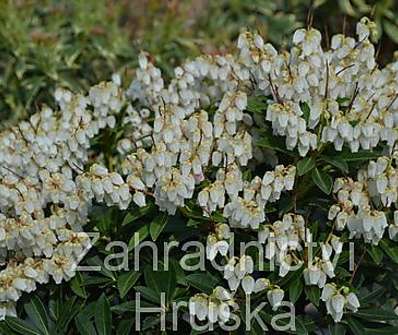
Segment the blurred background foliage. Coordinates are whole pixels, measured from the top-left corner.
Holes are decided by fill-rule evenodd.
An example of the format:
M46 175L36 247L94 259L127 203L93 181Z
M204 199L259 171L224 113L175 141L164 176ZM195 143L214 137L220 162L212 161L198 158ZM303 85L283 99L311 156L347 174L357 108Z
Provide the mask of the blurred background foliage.
M166 75L170 75L173 67L187 57L192 57L203 52L214 53L225 53L232 49L239 32L246 28L259 31L267 40L280 47L288 47L292 30L308 25L309 20L316 27L328 35L338 32L355 33L355 20L365 15L377 21L381 38L379 55L382 64L390 60L398 42L398 1L392 0L200 0L0 0L0 113L1 127L7 126L35 111L42 103L51 104L54 87L60 85L76 92L85 90L91 85L110 78L112 73L119 72L131 77L136 63L136 54L143 49L149 51Z

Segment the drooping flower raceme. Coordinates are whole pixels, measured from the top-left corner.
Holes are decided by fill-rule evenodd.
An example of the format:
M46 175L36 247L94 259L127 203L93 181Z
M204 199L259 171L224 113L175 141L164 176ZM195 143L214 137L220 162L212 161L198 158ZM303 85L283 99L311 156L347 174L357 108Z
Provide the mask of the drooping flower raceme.
M59 105L59 112L45 106L40 112L0 135L0 173L1 177L0 190L0 255L7 266L0 271L0 318L6 314L15 315L15 303L23 292L30 292L36 289L36 285L48 282L51 278L57 283L70 279L75 275L77 266L91 246L89 237L83 230L93 200L126 208L131 198L128 186L120 175L115 172L109 173L106 168L94 164L86 174L82 172L89 160L90 140L106 127L114 127L115 117L124 103L124 97L119 87L112 82L101 84L92 88L88 96L74 95L68 91L60 89L55 92L55 97Z

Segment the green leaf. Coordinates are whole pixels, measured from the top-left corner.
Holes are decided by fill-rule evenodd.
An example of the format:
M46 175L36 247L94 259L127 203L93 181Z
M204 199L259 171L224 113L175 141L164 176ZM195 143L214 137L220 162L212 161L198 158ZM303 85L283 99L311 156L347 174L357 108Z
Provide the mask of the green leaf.
M56 299L50 298L48 305L49 305L49 317L56 322L56 333L65 334L67 333L70 322L74 319L76 315L79 311L78 307L76 304L77 296L72 296L74 297L69 298L65 301L62 296L60 289L52 296Z
M132 320L122 320L119 324L117 328L116 334L119 335L128 335L132 332L131 331L133 324Z
M49 335L48 324L48 316L45 308L42 302L38 296L32 296L32 297L29 303L24 305L25 310L29 317L37 328L41 331L42 334Z
M149 288L150 288L160 296L163 292L167 302L171 302L173 298L176 288L176 274L174 268L171 267L168 271L155 271L150 267L146 267L144 271L145 282Z
M355 318L356 317L370 321L384 321L382 322L389 321L398 320L398 315L397 315L392 311L387 311L379 308L376 308L372 309L362 309L358 310L355 314Z
M84 299L88 296L87 295L84 285L83 278L80 272L76 272L76 274L74 278L70 281L70 286L73 292L78 296Z
M97 333L92 322L89 319L84 313L84 311L83 310L75 319L75 323L76 327L81 335L97 335Z
M303 113L303 116L307 124L308 124L310 115L310 109L309 105L305 102L304 102L300 104L301 109Z
M279 280L278 285L281 286L289 286L294 282L292 281L300 280L302 277L303 271L303 267L299 267L301 268L295 271L290 271L289 273Z
M0 322L0 334L6 334L13 335L18 334L12 330L4 320L4 322Z
M371 303L383 295L385 291L385 287L381 286L379 288L373 289L367 294L363 296L359 296L359 298L361 305L363 305Z
M316 306L319 307L320 297L320 291L319 287L315 286L306 286L305 289L305 293L307 297L310 301L312 303Z
M357 320L353 318L348 318L347 322L350 329L354 335L363 335L365 331L365 330L362 324Z
M368 329L370 328L365 328L365 335L379 335L377 334L384 335L394 335L398 334L398 327L388 326L386 327L378 328Z
M122 226L126 225L132 222L136 219L134 215L132 213L128 212L125 216L122 222Z
M350 0L338 0L341 10L346 14L350 16L356 16L356 13L350 2Z
M366 3L366 0L352 0L354 4L361 13L367 13L371 11L372 7Z
M368 254L369 254L374 262L379 266L383 259L383 252L380 247L372 245L371 246L367 248L367 250Z
M383 240L379 243L384 252L389 256L394 263L398 264L398 247L395 247L391 242L384 240Z
M248 96L247 111L254 113L258 113L263 114L266 110L268 105L266 101L265 97L261 96L250 96L249 98Z
M378 157L383 156L383 154L379 152L367 151L362 151L355 153L349 152L351 151L347 151L335 156L335 158L342 160L348 163L351 162L358 162L367 161L378 158Z
M131 251L135 248L144 240L149 236L149 232L148 225L144 225L136 231L129 241L128 250ZM138 239L135 238L135 234L138 233Z
M384 29L387 35L396 43L398 43L398 26L391 22L387 20L383 20L383 23Z
M111 311L119 314L127 312L134 312L136 309L136 301L134 300L130 300L132 301L128 301L121 304L115 305L111 307ZM148 303L143 302L145 301L140 301L140 306L143 307L147 307L153 306Z
M284 154L291 157L295 157L295 153L286 149L284 141L280 138L273 135L267 132L268 133L262 133L260 138L256 143L257 146L266 148L283 153Z
M139 208L135 208L133 212L128 212L124 218L123 223L122 221L122 226L129 224L144 216L148 214L155 209L155 206L152 204L154 203L150 203L144 207Z
M296 317L295 320L296 325L296 329L295 334L302 335L309 335L310 333L306 323L301 317ZM310 324L308 325L312 326L314 325Z
M158 316L152 315L154 316L147 316L143 321L142 328L142 332L140 333L153 334L153 329L159 328L160 319L159 316Z
M191 274L186 277L186 281L191 285L202 292L209 294L211 294L214 288L219 284L219 280L215 277L209 273L193 273L195 274Z
M85 286L89 286L94 285L98 286L101 285L106 285L104 286L110 285L114 283L115 279L112 279L107 276L108 277L98 276L85 276L84 283Z
M42 333L36 329L32 327L26 322L20 319L13 317L9 317L9 316L5 318L6 324L14 331L22 335L42 335Z
M158 304L160 301L160 295L152 289L148 287L140 286L136 286L135 289L137 292L141 293L144 298L154 303Z
M187 227L195 227L201 224L201 222L195 220L190 218L187 223Z
M306 157L297 162L297 170L298 176L301 176L312 170L315 166L315 159L311 157Z
M346 161L338 157L336 157L322 156L321 159L326 162L335 167L345 174L347 174L349 171L349 167Z
M333 182L332 177L328 174L315 168L312 172L311 176L313 181L324 193L329 194L331 193Z
M162 213L159 215L151 222L150 227L150 234L153 241L156 241L159 236L167 224L168 222L168 214L166 213Z
M112 281L116 281L116 278L114 273L107 268L108 267L103 266L103 261L97 256L96 256L89 258L87 261L88 265L95 266L99 267L100 271L101 274L108 278ZM86 286L92 284L92 282L90 279L93 277L87 277L84 282ZM96 281L98 278L99 277L96 277Z
M327 0L314 0L313 5L314 8L317 8L325 3Z
M340 323L337 323L329 326L329 331L331 335L345 335L347 330L344 324Z
M118 277L118 281L117 284L120 295L120 297L122 300L134 285L140 276L141 275L139 272L131 271L123 274Z
M304 288L303 281L301 278L296 278L296 279L292 281L289 287L289 299L294 305L300 297L302 293Z
M99 299L96 304L95 322L96 328L97 330L99 335L110 335L111 333L112 317L112 312L111 312L109 303L105 294L103 293Z

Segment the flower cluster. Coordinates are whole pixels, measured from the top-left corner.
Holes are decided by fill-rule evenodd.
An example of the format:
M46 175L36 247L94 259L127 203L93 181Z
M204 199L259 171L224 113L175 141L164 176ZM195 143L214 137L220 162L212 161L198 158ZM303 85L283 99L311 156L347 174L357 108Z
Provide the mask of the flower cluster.
M150 146L152 142L151 135L153 130L151 126L148 122L151 114L150 110L146 108L142 108L138 112L131 104L126 107L125 112L126 114L123 118L123 138L118 142L117 147L120 154L123 155L130 153L137 149L142 147L146 147Z
M340 322L342 318L344 310L347 309L351 311L355 312L359 309L360 304L356 295L352 292L350 292L349 288L344 286L339 288L334 284L326 284L322 292L321 299L323 301L326 303L327 312L331 315L336 322Z
M222 287L218 286L213 291L211 295L204 294L204 293L196 295L190 299L189 304L189 311L192 316L195 316L201 321L208 319L212 323L226 323L230 318L231 312L238 309L238 305L234 300L232 294Z
M90 142L103 128L115 126L116 116L124 103L124 97L119 87L113 81L93 87L87 96L73 94L67 90L59 89L55 92L55 98L59 106L59 110L53 110L45 106L42 110L25 121L0 134L0 255L5 266L0 269L0 319L8 314L15 315L15 303L23 292L30 292L36 289L36 285L46 283L52 278L56 283L71 279L75 274L78 265L91 246L89 237L81 228L86 224L92 200L104 201L111 205L118 204L122 209L130 202L130 194L127 185L118 173L109 173L105 168L94 164L88 173L83 173L85 165L90 162Z
M131 197L128 184L124 182L123 178L116 172L109 173L107 168L104 167L97 164L95 164L90 167L89 172L81 175L76 178L78 187L82 190L87 201L94 199L98 202L104 202L110 206L117 206L121 209L126 209L130 203Z
M228 260L228 262L224 268L224 277L228 282L229 287L232 291L236 291L240 284L243 278L250 275L254 270L254 264L252 258L245 255L239 258L234 257Z
M302 216L289 213L283 216L282 220L278 220L273 223L274 224L262 226L258 233L258 241L263 244L265 244L265 257L271 261L279 265L279 276L284 277L291 269L297 269L303 262L299 257L298 253L302 251L306 240L305 222Z
M228 242L231 237L231 231L229 225L225 224L218 224L215 229L215 233L209 234L207 238L206 251L206 256L210 261L214 260L218 253L222 255L222 256L226 256L230 246Z
M265 173L262 179L257 176L250 182L243 186L243 197L241 197L236 194L232 197L232 201L227 204L224 209L224 216L228 218L232 227L250 227L253 229L258 229L260 224L265 221L265 215L264 208L267 202L274 202L279 199L283 191L292 191L294 184L296 167L292 166L285 167L282 165L276 166L274 171L269 171Z
M367 169L359 170L356 181L350 178L342 178L336 179L333 190L337 197L338 203L330 207L329 214L329 219L335 221L337 230L341 230L347 227L350 232L350 238L357 237L363 237L366 241L377 245L384 235L385 229L389 227L390 237L394 238L395 234L394 231L395 223L389 226L386 214L383 208L389 208L396 203L397 199L398 173L395 163L397 153L394 151L390 157L384 156L379 157L376 161L370 161L368 165Z
M303 112L298 104L295 104L289 101L285 103L276 103L270 104L267 110L266 120L272 122L272 128L275 134L281 136L286 136L286 145L287 149L292 150L297 147L301 156L306 156L309 150L315 150L317 146L317 135L306 130L306 122L303 117Z
M392 147L397 139L396 124L393 113L398 109L397 92L392 88L396 86L396 75L397 67L394 63L380 70L375 63L375 49L369 39L370 31L365 22L370 21L365 18L358 25L359 40L341 35L333 35L330 50L324 51L321 46L321 34L315 29L297 30L292 40L294 45L290 52L278 53L272 46L265 44L259 35L242 34L238 44L242 61L250 67L260 89L272 94L274 100L268 105L267 120L272 121L272 127L275 134L286 136L286 145L288 149L298 148L301 155L305 156L309 149L313 149L323 143L331 142L339 152L346 143L354 153L360 148L365 149L375 148L382 140ZM316 137L321 132L321 138Z

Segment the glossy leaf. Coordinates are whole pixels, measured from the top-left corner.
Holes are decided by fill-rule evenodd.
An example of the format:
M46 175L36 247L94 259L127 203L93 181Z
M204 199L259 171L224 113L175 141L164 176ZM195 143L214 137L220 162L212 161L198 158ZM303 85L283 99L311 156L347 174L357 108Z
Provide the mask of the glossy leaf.
M29 317L37 328L39 329L42 334L49 335L48 322L48 317L47 312L42 302L38 296L33 296L30 301L29 303L24 305L25 310Z
M87 295L84 285L83 277L82 277L81 273L77 272L75 276L70 282L70 284L71 288L76 295L84 299L88 296Z
M330 164L338 169L345 174L347 174L349 171L349 167L346 161L338 157L321 156L322 160Z
M130 251L137 247L139 244L149 236L149 230L148 225L144 225L134 233L134 234L131 238L128 245L128 250ZM137 233L138 233L138 235L134 235ZM135 237L137 236L138 238Z
M13 317L9 317L9 316L5 319L7 324L11 329L19 334L24 335L43 335L43 333L29 325L28 323L20 319Z
M150 227L150 234L153 241L156 241L159 236L167 224L168 222L168 214L166 213L161 213L151 222Z
M361 322L356 319L352 318L350 318L347 320L349 328L352 331L353 335L363 335L365 331L364 327L361 323Z
M294 305L300 297L303 291L304 287L303 281L302 278L298 278L295 280L293 280L289 286L289 301L291 301Z
M76 327L81 335L97 335L97 333L93 324L87 316L83 313L80 313L75 319L75 323Z
M187 276L186 279L189 284L203 292L209 294L211 294L213 290L219 282L217 278L208 273L195 273Z
M392 261L397 264L398 264L398 247L397 247L388 241L384 240L381 240L379 244L385 253L385 254L389 256Z
M116 334L119 335L129 335L131 332L133 325L133 324L132 320L128 320L130 319L126 320L122 320L119 324L117 328Z
M118 277L118 281L117 284L119 292L121 299L123 299L137 281L141 274L139 272L131 271L130 272L122 274Z
M108 300L104 293L102 294L96 304L95 323L96 328L99 335L111 335L112 321L112 314Z
M307 157L302 159L297 163L297 172L298 176L301 176L312 170L315 166L315 159L311 157Z
M165 295L166 302L170 302L173 298L176 287L176 274L173 268L171 268L167 271L154 271L151 267L147 267L144 272L145 282L149 288L151 288L160 297L163 292Z
M305 292L307 297L315 306L319 307L320 299L320 291L319 287L315 286L306 286L305 288Z
M313 182L326 194L330 194L332 189L333 183L333 181L330 175L316 168L312 170L312 174L311 174Z
M341 323L336 323L334 324L329 326L330 335L345 335L347 330L345 325Z
M377 246L372 245L367 248L368 255L369 254L374 262L379 266L383 259L383 252L381 248Z
M393 312L394 311L387 311L380 308L376 308L372 309L361 309L357 312L355 314L356 317L366 320L373 321L384 321L382 322L389 321L398 320L398 315Z
M390 38L396 43L398 43L398 27L397 25L393 23L388 21L389 20L384 20L383 22L385 31Z

